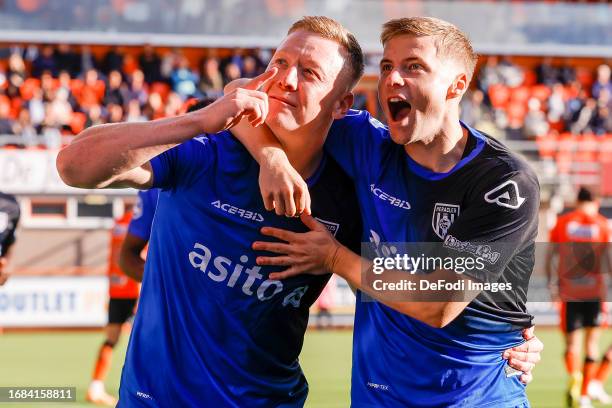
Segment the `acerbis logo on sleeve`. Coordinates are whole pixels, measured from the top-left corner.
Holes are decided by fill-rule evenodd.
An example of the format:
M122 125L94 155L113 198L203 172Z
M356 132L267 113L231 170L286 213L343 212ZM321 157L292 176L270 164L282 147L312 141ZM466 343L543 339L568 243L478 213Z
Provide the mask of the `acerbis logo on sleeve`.
M491 190L484 195L484 199L489 203L494 203L503 207L514 209L518 209L524 202L526 198L521 196L516 182L512 180L509 180Z

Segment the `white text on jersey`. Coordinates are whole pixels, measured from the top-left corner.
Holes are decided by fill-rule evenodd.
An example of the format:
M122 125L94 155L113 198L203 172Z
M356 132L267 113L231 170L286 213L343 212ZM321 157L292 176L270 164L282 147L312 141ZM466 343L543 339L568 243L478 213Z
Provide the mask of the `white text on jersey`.
M241 276L243 272L248 276L242 286L242 291L245 295L252 296L256 293L257 298L261 301L265 301L270 299L283 290L283 285L281 281L265 279L262 283L263 275L259 273L262 267L256 266L247 266L243 264L248 263L248 258L245 254L240 257L240 263L235 263L231 272L229 271L232 267L233 261L227 257L221 256L213 256L210 249L204 245L196 242L194 245L194 250L189 253L189 261L193 267L203 272L207 277L216 282L224 282L226 286L233 288ZM212 267L208 267L212 259ZM259 285L255 292L254 286Z
M243 218L253 220L257 222L263 222L264 220L263 216L259 213L246 210L234 206L230 204L220 202L220 199L215 201L211 202L211 205L222 210L222 211L226 212L231 215L237 216Z
M379 188L378 188L373 184L371 184L370 187L372 193L378 198L383 201L385 201L392 205L406 210L410 210L411 208L410 204L406 201L392 196L386 193Z

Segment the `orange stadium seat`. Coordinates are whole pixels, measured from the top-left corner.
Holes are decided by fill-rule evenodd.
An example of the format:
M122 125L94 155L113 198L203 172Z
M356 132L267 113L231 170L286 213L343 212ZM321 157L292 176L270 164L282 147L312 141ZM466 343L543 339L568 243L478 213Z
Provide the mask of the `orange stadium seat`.
M70 126L71 130L75 135L79 133L84 130L87 117L84 113L78 112L74 112L71 117Z
M11 101L11 117L13 118L17 118L23 106L23 102L21 98L18 97L14 97Z
M564 87L564 97L566 101L570 99L578 97L579 93L579 88L580 87L570 84Z
M553 159L557 150L558 138L558 134L554 133L549 133L549 134L541 136L536 139L536 143L538 147L539 154L541 158Z
M70 82L70 86L71 90L74 95L80 94L81 91L83 87L83 81L79 79L72 79Z
M514 103L519 103L526 104L529 99L531 95L530 89L526 86L518 86L520 87L512 88L510 90L510 100Z
M537 82L537 77L536 73L532 70L527 68L524 72L524 77L523 84L521 85L530 87L536 84Z
M504 85L500 84L494 84L489 87L488 91L489 97L491 101L491 105L496 109L504 109L508 102L510 96L510 92L508 88Z
M93 105L102 103L104 97L105 89L105 83L101 80L97 80L94 86L88 86L84 84L78 93L74 93L77 100L83 108L88 108Z
M40 80L36 78L27 78L23 83L20 88L20 93L21 97L25 100L30 100L34 95L36 89L40 88Z
M532 96L536 98L542 102L545 102L550 96L552 92L552 90L547 85L541 84L537 84L539 85L536 85L531 88L531 92Z
M0 106L8 106L10 110L11 108L11 99L7 96L3 94L0 94Z
M558 140L559 141L558 148L559 153L572 153L576 150L577 142L577 136L573 134L568 132L563 132L565 133L560 134Z
M525 117L527 113L527 108L525 102L519 102L511 101L507 106L506 111L508 119L510 126L515 127L519 127L523 125Z
M137 59L131 54L125 54L122 68L124 73L129 76L130 76L139 68Z
M600 141L598 137L592 134L586 134L582 135L578 135L574 136L576 140L576 152L573 160L579 162L596 162L600 145Z
M567 152L561 152L556 155L556 159L555 157L558 172L562 174L569 174L571 170L572 164L572 154Z
M599 152L598 161L603 162L612 163L612 134L607 134L601 137Z
M557 153L555 157L556 162L558 171L563 174L567 174L571 172L572 162L577 143L575 135L568 133L564 133L559 136L558 142L558 149Z
M168 95L170 92L170 88L168 84L161 82L155 82L153 83L152 83L149 89L150 94L151 93L158 93L161 97L164 102L167 100Z
M548 121L550 130L553 130L559 132L563 132L565 129L565 122L562 120L558 120L560 121L551 122L553 121Z
M601 178L600 191L601 195L606 196L612 196L612 161L601 162Z
M594 81L593 73L590 69L582 67L576 67L576 79L583 87L590 94L591 87Z

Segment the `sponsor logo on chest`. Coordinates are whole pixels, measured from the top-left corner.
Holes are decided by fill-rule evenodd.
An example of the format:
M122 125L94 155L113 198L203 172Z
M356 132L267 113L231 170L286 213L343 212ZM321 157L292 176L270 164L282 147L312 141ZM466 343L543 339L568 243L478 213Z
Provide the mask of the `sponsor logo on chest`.
M268 279L260 272L262 268L251 264L247 255L241 255L238 261L222 255L216 255L204 244L196 242L188 255L189 262L193 268L202 272L205 277L217 283L222 284L230 288L240 288L241 293L250 297L254 297L263 302L275 297L285 289L282 281ZM300 307L301 300L308 290L308 284L294 289L283 298L282 307L292 306L296 308Z
M231 204L222 202L220 200L216 200L210 203L214 207L221 210L234 217L242 218L260 223L264 221L264 217L260 213L248 210L235 206Z

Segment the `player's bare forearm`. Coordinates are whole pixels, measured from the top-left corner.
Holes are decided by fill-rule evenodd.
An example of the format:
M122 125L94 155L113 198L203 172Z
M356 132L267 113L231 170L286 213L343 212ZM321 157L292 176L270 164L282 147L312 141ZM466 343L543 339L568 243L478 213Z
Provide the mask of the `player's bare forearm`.
M144 273L145 261L142 257L141 254L147 243L147 241L128 233L120 249L119 266L126 276L130 277L138 282L142 282Z
M143 123L124 123L100 125L84 130L73 143L61 151L57 159L57 166L61 177L69 185L86 188L127 187L149 188L152 184L152 170L148 164L149 160L165 151L202 133L215 133L232 127L245 117L255 126L261 125L267 116L268 108L267 95L255 89L269 81L277 71L271 70L250 81L250 89L239 88L203 109L177 117L161 119Z
M402 313L435 327L443 327L455 319L479 292L466 290L448 291L442 296L436 291L404 291L399 302L396 293L376 289L373 277L383 277L372 272L372 262L356 254L338 242L325 227L311 216L302 214L300 218L311 231L304 233L297 233L273 227L264 227L261 234L276 238L278 242L255 241L252 249L273 252L279 256L260 256L256 258L257 265L288 266L284 271L269 274L270 279L283 279L305 273L309 274L334 273L345 279L349 285L360 290L373 298ZM459 280L472 281L468 278L451 271L439 270L427 275L420 274L416 275L392 269L384 271L384 278L386 282L403 281L410 281L419 289L419 281L425 279L435 282L442 280L452 283ZM465 289L471 286L465 283Z
M384 304L401 313L421 321L431 326L440 328L445 326L454 320L477 294L468 292L448 293L449 299L470 297L468 300L456 301L445 300L441 301L428 300L424 301L423 293L419 293L414 300L407 299L400 301L386 299L385 293L377 291L369 282L364 282L362 278L371 275L372 263L354 253L345 247L341 246L336 253L331 270L342 277L352 286L358 289ZM404 280L417 282L419 280L424 279L425 275L415 275L397 271L388 270L384 272L388 277L394 274ZM458 275L445 271L437 271L428 276L428 280L435 281L439 279L449 280ZM458 279L468 280L465 276Z
M265 164L272 160L278 160L278 158L287 158L285 153L281 144L269 128L265 124L256 128L250 125L247 121L243 120L231 130L236 137L247 149L256 161L261 164Z
M197 135L202 130L196 115L188 114L181 117L162 119L141 123L123 123L99 125L86 129L68 146L58 153L57 165L60 175L67 185L84 188L126 187L133 183L135 187L150 187L152 180L150 169L143 167L149 160L176 145Z
M265 208L270 211L274 210L277 215L284 215L292 217L303 212L311 215L311 199L306 182L291 164L280 142L265 124L255 128L244 120L233 128L232 132L247 149L260 166L259 184Z

